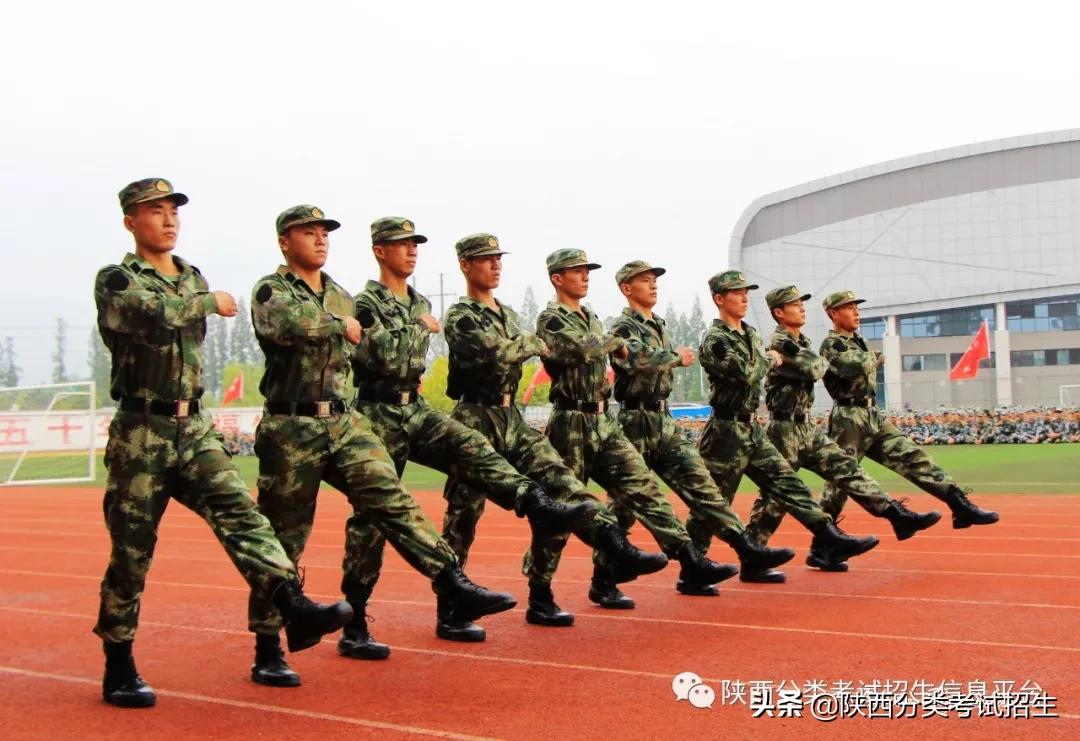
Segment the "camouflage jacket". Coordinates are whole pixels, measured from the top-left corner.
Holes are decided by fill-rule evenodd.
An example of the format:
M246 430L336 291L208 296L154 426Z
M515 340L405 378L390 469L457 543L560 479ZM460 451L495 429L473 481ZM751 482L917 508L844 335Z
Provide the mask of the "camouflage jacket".
M275 273L265 276L256 283L252 293L251 310L255 333L266 360L265 371L259 388L268 401L314 401L345 398L347 392L348 364L354 346L344 338L344 318L352 315L352 296L326 274L322 273L323 293L319 295L301 278L292 273L287 266L280 266Z
M737 332L719 319L715 319L705 335L700 348L700 359L711 385L710 403L714 408L728 410L739 413L755 411L759 403L762 383L767 373L774 365L773 357L765 355L757 330L743 322L743 333Z
M582 305L582 311L578 312L559 302L550 302L537 319L537 334L548 346L550 354L542 363L552 380L550 398L574 401L606 401L610 394L611 385L606 376L607 356L626 344L621 338L605 333L602 321L587 307Z
M430 341L430 331L419 317L431 313L431 305L427 298L408 287L409 307L405 306L390 290L377 281L369 280L364 289L355 299L355 312L363 330L360 343L357 347L352 362L355 384L378 393L416 389L426 368L426 357Z
M813 352L809 338L801 334L797 339L784 329L778 327L769 340L769 348L778 351L783 357L782 365L771 368L765 380L766 404L771 412L796 413L808 413L812 406L814 398L814 384L823 377L829 366L828 361Z
M206 332L206 317L216 311L216 302L199 270L177 256L172 259L181 272L177 281L173 283L136 255L128 253L120 265L108 265L97 273L94 291L99 331L112 356L110 391L112 398L131 397L171 400L200 398L203 392L203 343Z
M651 320L627 306L614 321L611 332L626 341L629 353L626 360L611 358L615 374L614 396L617 401L651 401L665 399L670 395L673 384L673 369L681 366L681 358L673 349L663 318L654 314Z
M821 345L820 353L830 364L824 378L826 389L833 398L849 398L862 399L875 397L876 393L878 360L879 354L869 349L864 339L856 333L849 337L831 330Z
M535 334L521 333L519 317L511 307L498 303L502 313L497 313L473 298L463 297L448 310L445 320L444 331L449 350L449 367L447 395L456 400L465 392L475 394L516 394L522 373L522 363L544 350L543 343Z

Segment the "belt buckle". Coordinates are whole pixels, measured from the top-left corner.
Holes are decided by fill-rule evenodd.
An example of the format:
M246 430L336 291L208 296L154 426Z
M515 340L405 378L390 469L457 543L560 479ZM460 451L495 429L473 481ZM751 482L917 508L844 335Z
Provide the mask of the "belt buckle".
M411 400L412 391L400 391L399 394L399 405L407 405Z
M180 400L176 402L175 412L174 416L181 419L189 417L190 407L190 400Z
M322 418L331 416L331 401L316 401L316 417Z
M500 397L500 406L508 408L511 404L512 397L510 393L502 393Z

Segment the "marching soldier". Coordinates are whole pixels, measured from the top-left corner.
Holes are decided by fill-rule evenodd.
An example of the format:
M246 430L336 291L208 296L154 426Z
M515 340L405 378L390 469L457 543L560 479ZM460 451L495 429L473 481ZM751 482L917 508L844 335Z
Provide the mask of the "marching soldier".
M628 303L612 325L612 333L624 339L629 351L627 359L611 359L615 373L614 396L620 402L619 421L626 436L637 448L648 465L710 528L712 532L736 551L744 569L759 571L781 565L793 558L794 552L787 548L777 549L764 548L747 530L718 490L696 448L679 429L670 413L667 400L672 388L674 368L693 365L695 354L689 347L673 348L663 318L652 311L657 303L657 278L667 271L639 260L625 264L616 274L616 282ZM698 584L681 577L675 586L682 594L710 596L720 593L714 586ZM617 504L613 507L623 521L633 516Z
M834 403L829 420L829 436L858 461L866 456L895 472L942 501L951 509L954 529L998 522L998 513L979 508L967 498L971 489L961 489L947 473L934 463L930 456L896 428L876 405L877 368L884 362L884 355L870 350L857 330L860 326L859 305L865 301L849 290L833 292L824 299L823 306L834 326L821 345L820 354L830 364L823 381ZM822 508L834 517L838 516L846 503L848 492L830 483L823 493Z
M520 407L514 401L521 378L523 362L532 357L548 355L547 345L534 334L522 331L517 313L493 295L500 282L503 252L495 235L480 233L461 238L455 246L468 294L455 303L446 314L445 333L449 349L448 396L458 402L451 416L484 436L515 468L564 501L591 500L598 514L587 526L574 531L579 538L603 553L622 577L634 577L659 570L668 562L662 554L646 554L628 543L613 514L590 494L547 439L524 421ZM443 534L464 564L484 505L484 496L460 480L453 468L445 486L447 509ZM529 578L530 596L525 620L536 625L567 626L573 624L573 615L561 609L553 599L550 574L538 569L531 552L527 552L522 572Z
M543 363L552 380L550 396L553 407L546 434L567 465L584 484L591 478L607 491L610 498L644 525L668 557L680 561L680 579L701 589L737 574L736 567L712 562L692 542L635 446L628 440L607 405L612 388L606 374L608 354L624 362L630 355L625 339L606 332L599 318L581 301L588 293L590 271L599 268L579 249L560 249L547 256L546 265L557 298L538 316L538 335L550 349ZM635 603L615 586L625 580L600 552L594 554L594 573L588 597L603 608L630 609ZM534 541L533 556L541 573L554 573L567 538L552 537L544 544Z
M852 456L839 447L811 417L814 384L824 376L830 364L811 349L811 342L801 331L805 323L805 302L811 295L802 293L793 285L775 288L766 295L766 302L778 326L769 341L769 348L781 354L783 362L769 371L765 384L767 405L772 416L766 435L794 469L807 468L860 504L869 514L889 520L898 540L904 540L940 521L939 512L916 513L906 508L904 501L890 498ZM767 542L776 530L784 515L784 509L774 500L759 497L754 503L749 528L761 542ZM806 559L807 564L828 571L847 571L847 562L833 560L815 540Z
M361 325L353 316L353 297L321 269L326 263L330 231L341 226L315 206L299 205L280 213L276 222L279 245L287 264L257 282L253 291L252 314L256 335L267 361L260 389L266 398L265 412L257 431L255 447L259 460L259 506L273 524L290 559L298 563L311 530L319 487L325 481L345 494L353 508L350 527L361 523L389 541L409 564L432 580L435 592L453 619L467 621L512 608L516 603L510 595L487 590L472 583L462 572L454 554L400 482L392 460L370 423L348 404L345 394L351 356L361 336ZM301 681L275 650L280 619L273 605L253 593L250 605L250 629L256 633L256 661L251 674L256 682L274 686L296 686ZM349 658L382 659L389 655L389 648L372 640L366 625L367 586L346 568L341 587L354 614L338 643L338 653ZM345 565L368 554L354 554L357 541L347 539Z
M583 525L597 513L588 499L566 504L549 499L543 488L516 471L480 433L431 408L417 391L424 371L430 336L440 330L439 321L432 315L429 301L407 285L407 278L416 270L417 245L427 241L407 218L389 217L378 220L371 225L372 249L380 268L379 281L370 280L355 300L355 313L364 331L351 361L357 390L356 408L368 419L385 444L400 476L408 459L449 474L452 466L458 477L500 506L528 519L534 533L563 533ZM346 572L358 601L349 600L360 615L381 569L383 537L361 518L353 516L347 526ZM438 599L436 634L445 640L482 641L485 633L470 621L455 619L444 599Z
M98 329L112 356L110 393L119 408L110 425L105 457L108 476L103 508L111 543L111 558L101 585L101 603L95 633L102 638L106 660L103 687L104 701L122 707L154 706L157 696L137 672L132 653L143 589L156 546L158 525L170 499L175 499L204 518L254 593L278 608L283 620L291 652L315 646L322 635L339 629L353 614L346 603L320 607L303 596L296 570L266 519L259 512L208 413L201 409L203 348L207 315L236 316L234 297L222 291L209 292L208 283L197 268L172 254L180 228L179 208L189 201L165 179L151 178L130 183L118 194L126 228L134 236L135 248L120 264L107 266L98 273L95 284Z
M748 283L739 271L730 270L712 276L707 283L720 316L713 321L702 342L700 359L710 381L712 414L699 443L699 450L724 498L730 503L744 473L761 488L761 496L774 499L814 535L817 544L847 558L868 551L879 543L873 536L855 537L842 532L814 500L809 490L770 441L754 416L760 397L762 383L767 373L784 362L776 350L763 350L757 331L743 321L748 309L748 292L759 287ZM710 525L693 511L686 526L698 547L706 551L711 537ZM756 571L745 569L739 574L742 581L762 583L783 583L786 575L773 569Z

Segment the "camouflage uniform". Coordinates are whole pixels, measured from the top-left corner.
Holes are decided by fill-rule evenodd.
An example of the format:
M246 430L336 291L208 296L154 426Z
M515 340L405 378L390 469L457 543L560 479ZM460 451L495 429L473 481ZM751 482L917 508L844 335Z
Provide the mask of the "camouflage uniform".
M829 362L812 351L810 339L803 335L795 336L779 326L770 339L769 348L778 351L783 357L782 366L771 368L765 381L766 403L772 417L766 435L795 471L804 466L855 499L862 507L875 516L884 517L892 500L881 488L879 484L860 467L855 459L840 448L811 417L814 384L824 376ZM755 501L750 518L749 530L763 542L767 542L779 525L786 511L774 500L760 498ZM801 295L793 285L769 291L766 300L770 310L797 300L809 300L810 294Z
M552 381L550 397L554 405L546 431L548 438L578 479L586 484L591 477L608 492L610 498L644 525L669 557L675 556L690 542L686 530L659 489L640 453L627 438L614 415L607 408L611 387L606 375L607 355L627 345L622 338L606 333L600 320L588 307L582 305L580 313L559 302L550 302L538 318L538 335L548 346L549 354L542 362ZM545 544L534 543L533 555L540 573L554 574L567 537L549 538ZM572 267L585 266L594 269L600 266L588 262L582 250L558 250L548 257L548 273ZM606 567L600 554L593 554L599 570Z
M762 381L775 364L773 357L765 355L755 328L743 323L739 332L716 318L705 335L700 350L700 361L709 378L713 411L699 443L699 451L725 500L730 504L745 472L760 488L762 497L774 500L810 530L833 521L814 501L810 491L769 439L754 417L759 401ZM709 283L712 293L758 286L748 285L739 271L728 271L711 277ZM698 548L707 549L712 535L710 525L692 511L686 527Z
M898 430L876 403L877 370L881 362L882 354L869 349L864 339L857 332L848 336L832 330L821 344L820 355L830 363L823 380L834 404L829 420L829 435L842 448L859 461L865 456L897 473L950 506L954 515L954 527L966 527L972 524L989 524L997 521L997 514L980 510L967 500L966 494L944 470L937 466L926 452ZM823 493L822 508L834 517L839 515L847 501L848 491L829 483ZM849 303L863 303L850 291L840 291L829 295L822 303L826 309L838 308Z
M369 280L363 292L355 298L355 312L364 332L351 361L357 390L357 409L368 419L388 450L400 475L408 459L448 474L453 466L457 476L505 509L513 509L531 483L500 456L482 434L431 408L416 391L425 368L430 332L420 318L432 309L427 299L409 287L407 299L401 300L379 282ZM355 580L373 586L381 569L383 537L363 519L353 516L347 524L347 571ZM372 223L373 243L403 239L427 240L415 233L411 220L389 217Z
M744 528L737 515L720 494L697 450L676 425L667 407L667 399L671 392L674 368L681 366L681 357L674 351L662 317L655 315L649 319L628 306L615 320L611 332L626 341L629 351L626 361L611 357L615 374L614 397L620 403L619 422L626 436L641 454L646 463L696 513L700 522L714 534L740 533ZM666 270L637 261L628 264L618 271L615 281L620 285L647 271L661 276ZM612 507L624 524L632 515L619 502Z
M449 349L449 373L447 395L458 402L451 416L470 428L480 432L511 465L540 484L557 499L590 500L599 512L588 527L588 532L616 524L616 519L585 487L566 465L547 439L524 421L520 407L514 403L522 373L522 362L545 351L546 346L536 335L521 332L519 316L512 308L500 302L498 313L469 296L462 298L447 311L444 329ZM483 494L464 483L454 466L444 488L447 505L443 536L452 546L461 562L465 563L484 504ZM458 242L458 255L461 259L502 253L494 235L480 234L464 238ZM538 572L530 550L524 558L523 573L532 581L549 582L552 574Z
M344 400L353 345L344 337L344 320L353 310L353 297L323 272L323 292L319 294L283 265L255 285L251 307L255 333L266 357L266 370L259 388L267 399L267 410L258 427L255 448L260 462L259 505L272 523L291 560L298 562L311 531L319 488L323 480L344 493L353 507L352 517L389 539L406 561L431 579L457 560L413 498L403 489L390 457L369 422ZM251 630L262 633L277 632L281 621L273 606L253 595L250 612ZM361 602L365 583L349 566L366 555L347 550L356 544L348 542L342 588L349 602Z
M112 547L110 561L101 585L101 604L95 631L106 643L131 642L135 636L141 597L157 540L157 527L171 497L205 519L252 590L268 598L276 583L295 578L295 570L266 519L259 512L209 416L200 409L205 318L216 311L216 302L199 270L179 258L172 258L181 275L174 282L133 254L126 255L120 265L108 265L98 273L94 289L99 331L112 356L110 392L120 408L111 422L104 460L109 473L103 507ZM188 201L161 178L134 183L120 193L124 210L135 204L169 196L180 206Z

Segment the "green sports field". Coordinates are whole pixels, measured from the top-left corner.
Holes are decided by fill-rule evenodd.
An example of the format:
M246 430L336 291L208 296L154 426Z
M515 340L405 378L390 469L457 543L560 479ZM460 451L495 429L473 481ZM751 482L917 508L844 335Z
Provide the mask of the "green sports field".
M934 446L928 449L937 462L962 485L971 487L979 493L1080 494L1080 444L1041 445ZM68 475L85 467L85 460L40 455L23 463L22 475L38 477ZM405 481L408 488L420 490L442 489L444 477L438 472L410 463L406 469ZM901 478L868 460L865 467L892 493L914 492L914 487ZM253 457L236 457L236 461L245 478L253 485L257 474L257 460ZM814 491L820 491L823 483L815 475L803 472L802 476ZM105 473L99 459L96 485L103 486ZM739 491L755 489L751 481L744 479ZM4 472L4 459L0 456L0 472Z

